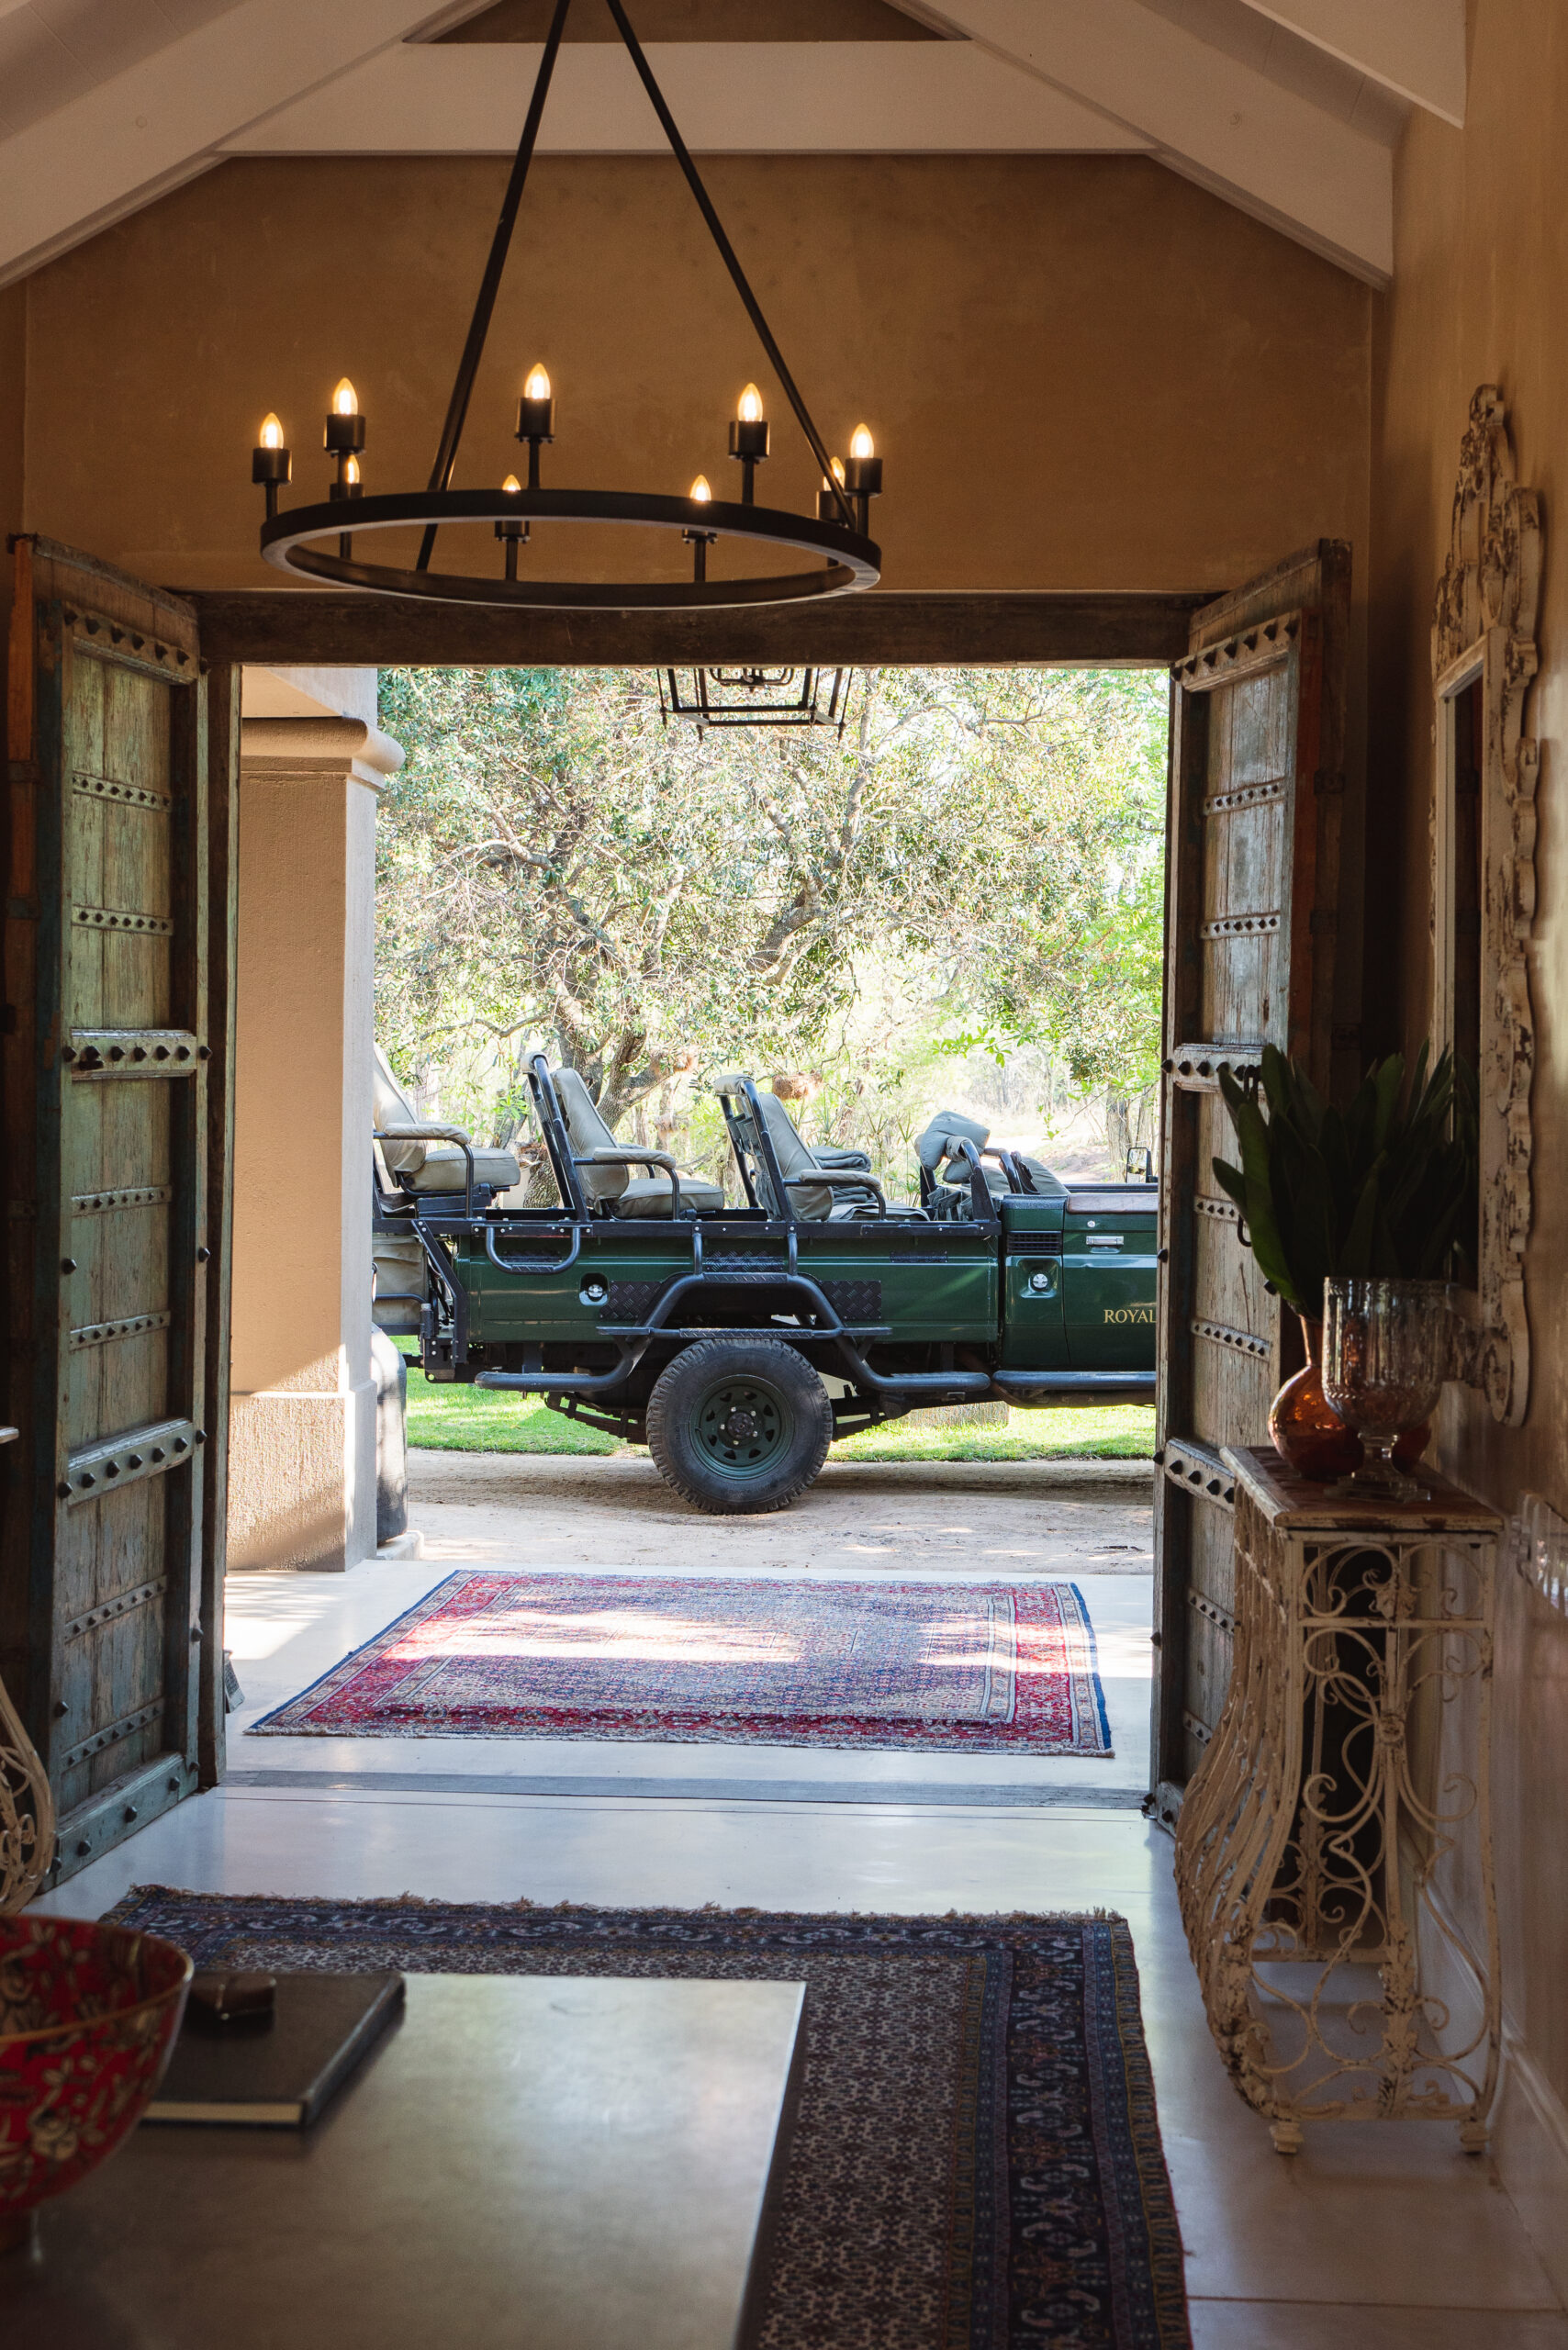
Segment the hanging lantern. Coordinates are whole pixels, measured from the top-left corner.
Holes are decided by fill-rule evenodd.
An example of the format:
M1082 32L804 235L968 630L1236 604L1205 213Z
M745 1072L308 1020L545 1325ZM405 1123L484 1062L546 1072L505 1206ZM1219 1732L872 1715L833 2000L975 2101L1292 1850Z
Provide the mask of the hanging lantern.
M853 669L747 666L662 669L658 674L661 714L666 724L673 718L695 722L700 737L705 730L746 727L823 727L844 734Z

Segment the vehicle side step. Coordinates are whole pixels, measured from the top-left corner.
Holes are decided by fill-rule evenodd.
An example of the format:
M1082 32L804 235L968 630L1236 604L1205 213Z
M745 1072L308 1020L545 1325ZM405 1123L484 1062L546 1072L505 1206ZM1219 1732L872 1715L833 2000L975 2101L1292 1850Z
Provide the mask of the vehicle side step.
M1009 1400L1026 1407L1035 1403L1080 1401L1092 1399L1120 1402L1154 1402L1158 1386L1154 1374L1132 1371L1030 1371L1000 1370L992 1374L993 1387Z

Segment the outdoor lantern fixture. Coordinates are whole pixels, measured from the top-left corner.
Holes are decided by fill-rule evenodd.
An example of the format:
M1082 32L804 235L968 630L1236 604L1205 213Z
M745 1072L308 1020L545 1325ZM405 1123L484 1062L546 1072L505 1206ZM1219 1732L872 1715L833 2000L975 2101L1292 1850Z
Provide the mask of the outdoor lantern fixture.
M669 668L658 672L661 715L666 726L672 717L695 722L700 738L705 730L752 726L834 728L843 737L854 670L845 668L802 668L748 666L705 667L684 671Z
M426 488L366 494L361 475L366 424L352 383L338 383L326 422L325 448L338 463L327 502L279 509L279 491L292 479L292 459L278 416L267 414L252 455L252 480L266 493L260 551L270 564L292 575L375 594L535 609L681 610L775 605L869 589L880 577L880 550L868 535L869 500L881 489L881 460L864 424L855 431L846 462L831 457L775 341L619 0L606 0L617 29L822 475L823 487L810 517L756 502L756 470L770 456L770 429L756 384L745 385L729 429L729 456L741 465L739 498L718 499L700 473L687 495L543 487L540 452L555 439L555 400L545 367L529 372L519 400L516 437L528 450L526 483L510 474L498 488L460 490L452 487L458 450L571 1L556 2ZM670 532L691 550L689 578L573 580L520 577L520 556L536 522L612 523ZM491 523L503 559L501 577L431 568L438 532L446 525ZM709 549L733 540L808 557L805 567L736 578L709 577ZM353 550L370 532L412 529L422 533L413 569L362 559ZM728 682L755 676L759 693L794 672L711 672ZM805 671L806 680L846 673ZM706 723L726 723L713 706Z

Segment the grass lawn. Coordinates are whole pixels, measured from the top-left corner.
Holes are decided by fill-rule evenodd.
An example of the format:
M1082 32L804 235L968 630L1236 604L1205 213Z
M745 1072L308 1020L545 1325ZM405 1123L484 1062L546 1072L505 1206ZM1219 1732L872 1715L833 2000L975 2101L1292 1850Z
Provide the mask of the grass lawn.
M1123 1405L1013 1413L1008 1428L910 1428L898 1422L846 1439L834 1446L832 1459L866 1461L933 1460L1019 1460L1070 1457L1148 1459L1155 1444L1153 1406ZM606 1455L641 1450L551 1411L543 1403L455 1383L430 1384L410 1360L409 1374L409 1440L412 1448L471 1452Z

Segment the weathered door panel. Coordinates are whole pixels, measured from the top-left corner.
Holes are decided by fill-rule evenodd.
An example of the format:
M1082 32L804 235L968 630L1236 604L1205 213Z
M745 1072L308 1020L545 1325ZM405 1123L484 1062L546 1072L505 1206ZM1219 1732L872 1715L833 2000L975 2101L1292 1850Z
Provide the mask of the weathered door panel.
M1155 1700L1153 1773L1159 1812L1169 1818L1213 1731L1229 1681L1231 1632L1231 1496L1221 1449L1265 1440L1268 1405L1296 1354L1296 1339L1240 1239L1237 1213L1212 1173L1215 1156L1233 1157L1233 1137L1217 1083L1222 1065L1249 1080L1268 1042L1305 1060L1320 1085L1331 1083L1337 1010L1344 1021L1344 973L1337 1007L1334 946L1340 893L1349 549L1327 541L1194 616L1189 655L1173 671L1169 842L1163 1135L1164 1251L1159 1289L1156 1626L1161 1654Z
M233 730L226 679L215 730L190 609L66 549L19 542L7 728L12 821L6 936L7 996L16 1022L5 1043L8 1234L9 1412L23 1432L12 1451L0 1564L0 1659L49 1773L60 1817L59 1875L66 1875L221 1769L221 1496L206 1495L207 1429L226 1416L226 1361L213 1360L208 1312L226 1328L226 1249L214 1253L207 1207L209 1181L227 1181L228 1001L220 999L218 1098L212 1098L208 955L214 847L207 813L214 785L223 812L217 896L228 936Z

